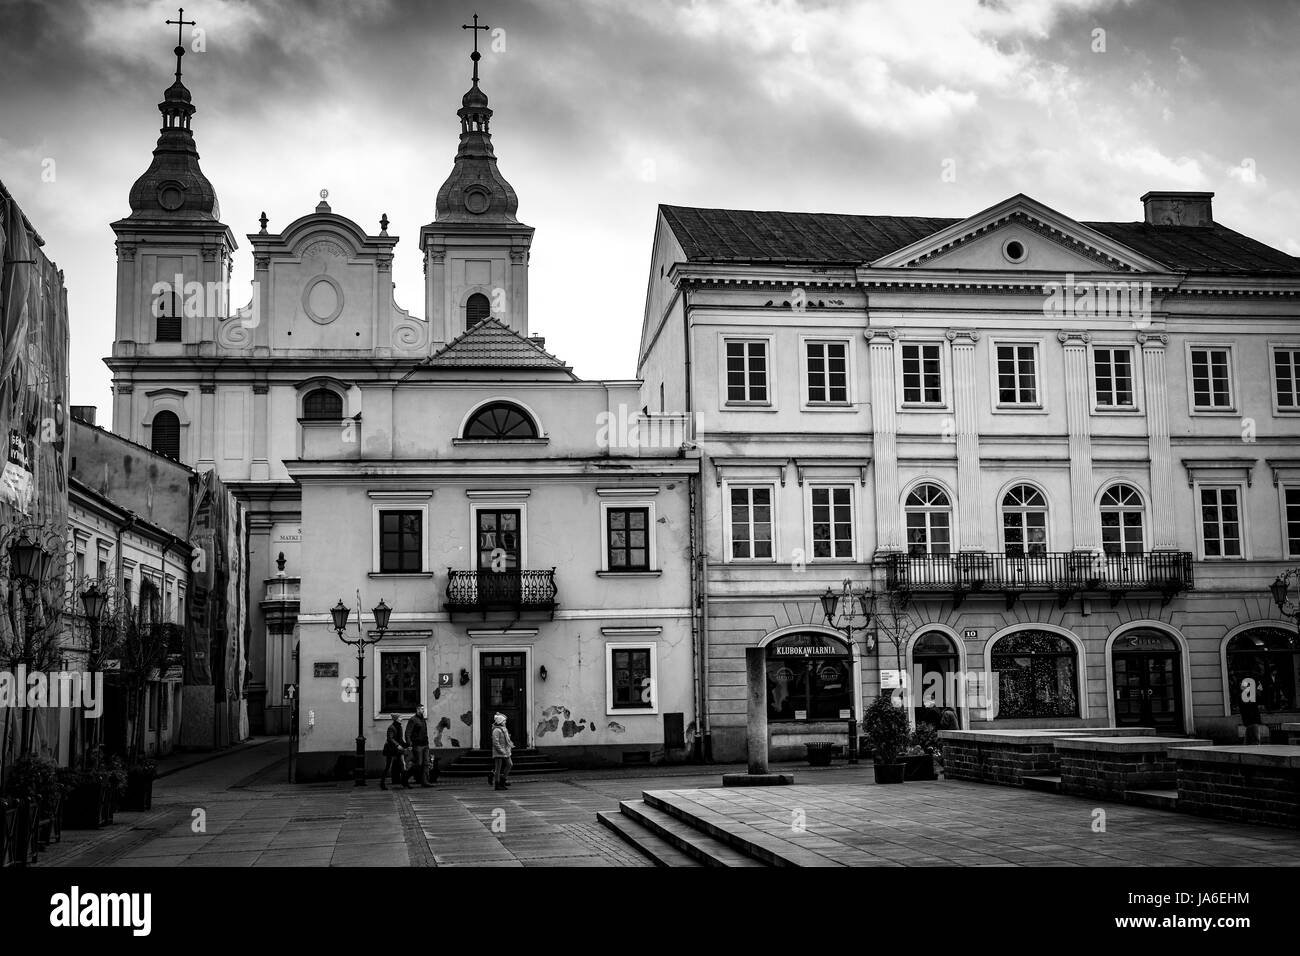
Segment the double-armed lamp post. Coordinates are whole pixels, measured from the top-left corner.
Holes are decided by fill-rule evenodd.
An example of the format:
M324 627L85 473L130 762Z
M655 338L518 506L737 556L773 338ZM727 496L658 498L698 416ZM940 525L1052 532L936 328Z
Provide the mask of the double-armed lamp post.
M864 630L870 625L874 596L870 589L855 591L849 579L843 582L842 592L837 594L829 585L820 598L827 625L844 634L851 650L854 645L853 630ZM849 701L848 740L848 763L858 764L858 735L855 704L859 675L854 673L852 653L850 656L850 669L852 680ZM866 639L868 652L874 647L872 638L869 634ZM862 624L854 623L860 615Z
M381 641L388 627L391 610L382 599L372 611L375 626L374 637L367 637L363 631L359 617L357 624L358 637L352 640L345 636L350 610L341 600L331 611L334 628L343 642L356 647L358 673L356 694L357 698L357 730L354 772L354 786L366 786L365 777L364 682L364 660L366 648Z

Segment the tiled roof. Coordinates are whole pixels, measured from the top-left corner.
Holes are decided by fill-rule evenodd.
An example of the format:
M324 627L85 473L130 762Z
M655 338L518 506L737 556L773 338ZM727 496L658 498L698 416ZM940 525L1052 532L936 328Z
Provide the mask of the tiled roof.
M474 326L448 344L443 349L429 357L423 364L434 367L465 367L486 368L501 367L524 368L548 368L570 371L569 366L534 342L520 335L494 318L489 318Z
M659 207L689 260L699 262L794 263L836 265L855 265L870 262L962 221L958 219L900 216L875 216L735 210L671 206ZM1300 274L1300 260L1218 224L1203 227L1153 226L1139 222L1125 223L1088 222L1083 224L1176 271L1225 274L1245 273Z
M923 238L959 221L954 219L754 211L665 206L659 208L691 261L722 261L845 264L854 265L871 261Z

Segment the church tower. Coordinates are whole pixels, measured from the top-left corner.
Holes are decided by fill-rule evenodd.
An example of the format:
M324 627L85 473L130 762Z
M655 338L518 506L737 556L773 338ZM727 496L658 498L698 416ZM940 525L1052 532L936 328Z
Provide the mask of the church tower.
M109 365L113 372L113 431L193 465L196 438L187 427L195 412L189 393L171 387L153 388L160 370L187 364L213 351L218 321L228 312L228 282L236 243L232 232L222 221L214 187L201 170L191 124L196 108L182 78L183 49L181 31L188 21L179 20L178 25L175 80L158 106L163 123L150 165L129 192L130 215L113 223L118 260L115 341Z
M420 243L424 258L426 281L426 312L435 348L455 338L477 322L491 316L518 333L528 336L527 268L533 228L517 221L518 195L498 170L490 132L491 111L487 95L479 88L477 31L490 29L475 17L473 25L463 27L474 31L472 86L462 99L460 142L452 171L437 194L435 221L421 228Z

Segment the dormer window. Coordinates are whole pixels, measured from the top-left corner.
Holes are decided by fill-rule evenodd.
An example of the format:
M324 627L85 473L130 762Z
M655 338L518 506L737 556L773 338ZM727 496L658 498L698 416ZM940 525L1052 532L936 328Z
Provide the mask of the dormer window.
M539 438L537 426L531 416L519 406L506 402L493 402L482 407L470 419L464 429L463 438L468 439L504 441Z
M491 316L491 304L487 296L481 293L474 293L467 299L465 307L466 313L466 328L468 329L485 320Z

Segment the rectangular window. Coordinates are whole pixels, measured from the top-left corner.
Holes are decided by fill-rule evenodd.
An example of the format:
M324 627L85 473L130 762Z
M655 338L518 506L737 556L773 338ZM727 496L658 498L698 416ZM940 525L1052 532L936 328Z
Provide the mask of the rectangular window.
M418 651L382 651L380 655L380 669L381 713L413 713L421 702L420 687L420 655Z
M848 395L847 344L842 342L808 342L806 348L808 387L808 403L813 404L847 404Z
M612 648L610 652L610 678L611 686L610 710L641 710L654 708L654 686L652 670L653 649L649 647Z
M380 573L417 573L423 571L422 553L423 549L423 513L419 511L380 511Z
M1132 350L1128 348L1096 348L1094 352L1095 384L1098 407L1109 408L1134 408Z
M903 368L903 402L907 404L928 405L943 405L942 382L941 349L940 344L904 344L901 348Z
M1274 349L1274 361L1275 383L1278 408L1282 410L1300 410L1300 349Z
M1036 347L1028 345L1003 345L997 347L998 383L999 405L1038 405L1036 366Z
M847 486L833 487L816 487L811 490L812 504L813 558L853 559L853 537L852 488Z
M77 549L75 556L74 568L77 586L80 586L81 581L85 578L86 564L86 555L85 550Z
M1200 489L1202 538L1205 557L1242 557L1239 494L1239 490L1234 487L1215 487Z
M733 559L771 559L773 555L773 530L772 489L768 487L730 487L731 526L731 555Z
M1300 488L1285 488L1285 517L1287 540L1287 553L1289 557L1300 557Z
M609 508L607 513L608 568L613 571L649 570L649 508L633 508L619 509Z
M1232 409L1230 371L1230 350L1223 348L1194 348L1190 350L1192 369L1193 406L1198 410Z
M767 403L769 398L767 359L767 342L762 340L727 340L726 349L727 401L739 403Z

